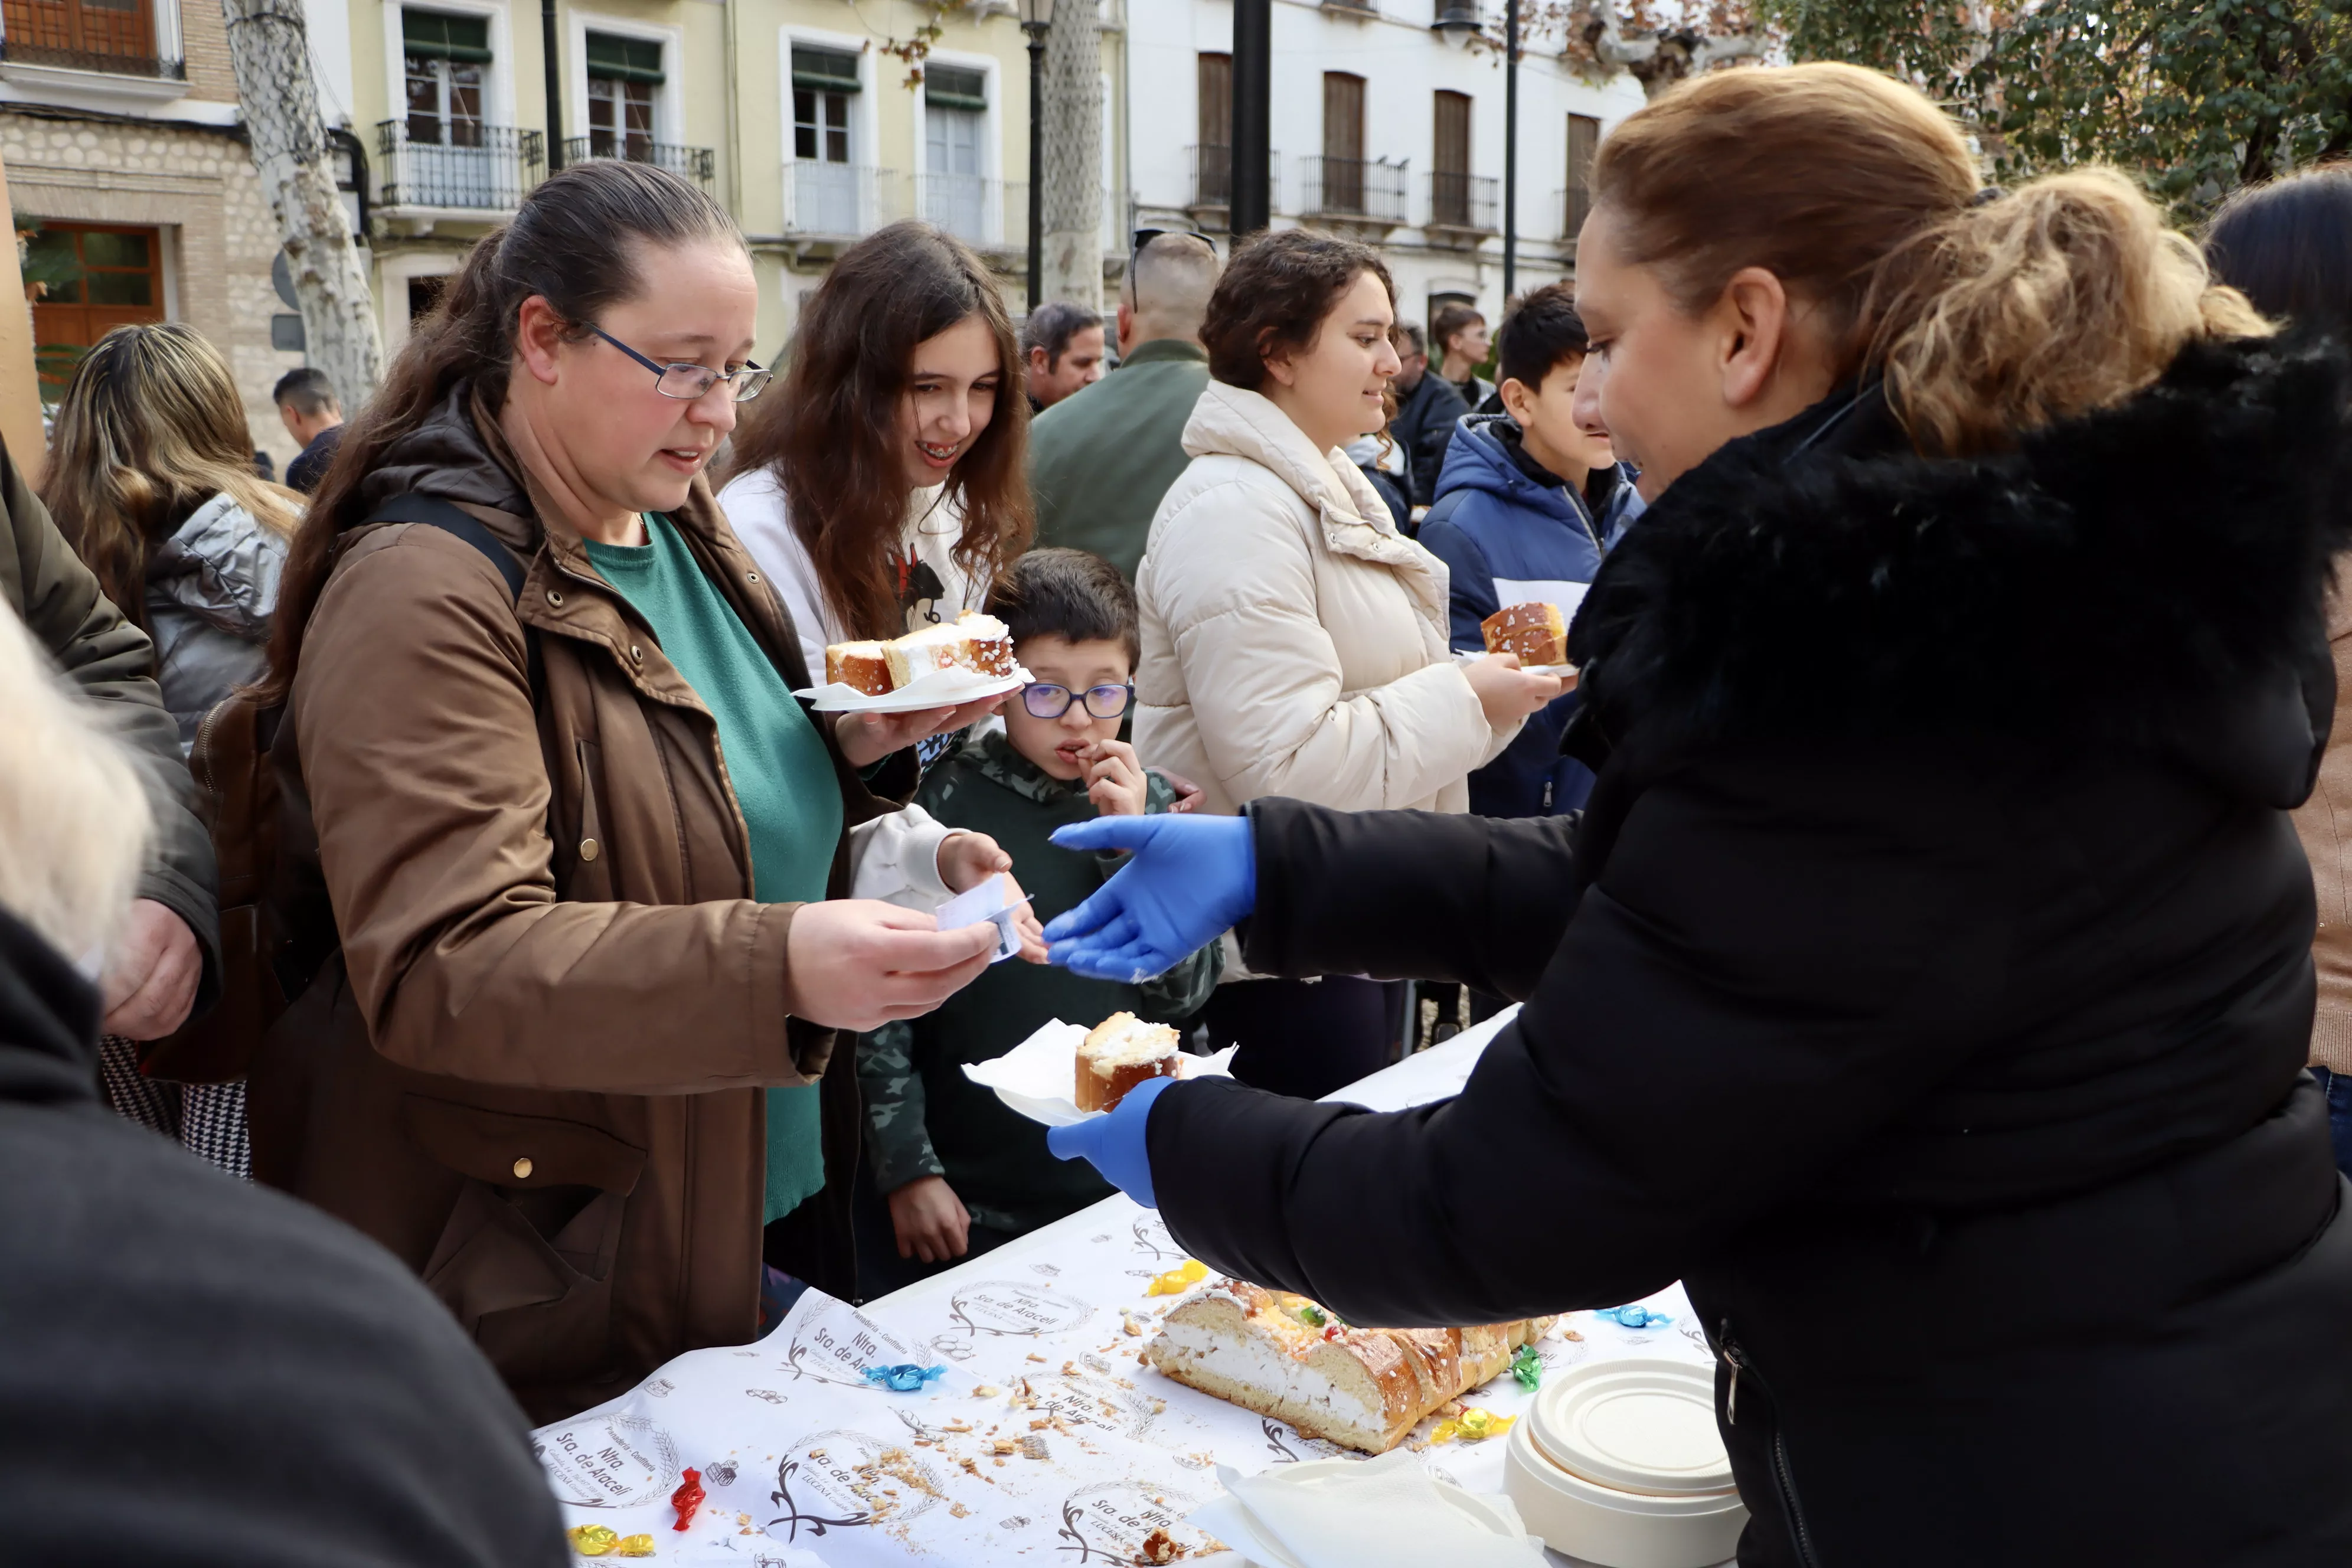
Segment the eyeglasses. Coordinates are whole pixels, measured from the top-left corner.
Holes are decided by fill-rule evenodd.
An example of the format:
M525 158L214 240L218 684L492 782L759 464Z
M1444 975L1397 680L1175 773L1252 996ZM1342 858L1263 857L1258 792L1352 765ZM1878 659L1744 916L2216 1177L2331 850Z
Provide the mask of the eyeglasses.
M720 373L693 363L657 363L592 324L586 330L657 375L656 389L665 397L685 401L698 400L722 381L730 385L734 403L752 401L770 382L773 372L748 362L732 373Z
M1024 686L1022 697L1026 712L1034 717L1048 720L1061 718L1081 695L1057 684L1039 682ZM1082 694L1086 711L1094 718L1112 719L1123 716L1132 700L1134 689L1131 683L1124 685L1104 685L1092 688Z

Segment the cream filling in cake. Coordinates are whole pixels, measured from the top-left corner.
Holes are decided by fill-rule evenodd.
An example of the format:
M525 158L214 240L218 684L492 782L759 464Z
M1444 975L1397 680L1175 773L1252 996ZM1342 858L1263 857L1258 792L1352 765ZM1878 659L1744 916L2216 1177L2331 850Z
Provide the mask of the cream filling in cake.
M1080 1056L1097 1075L1108 1079L1120 1068L1159 1062L1179 1052L1179 1037L1171 1026L1141 1023L1130 1015L1119 1014L1088 1035Z
M1384 1407L1333 1383L1319 1367L1288 1354L1265 1337L1228 1338L1193 1322L1171 1321L1162 1325L1154 1360L1175 1360L1184 1364L1184 1380L1204 1392L1277 1417L1307 1431L1352 1434L1363 1447L1386 1447L1389 1421Z

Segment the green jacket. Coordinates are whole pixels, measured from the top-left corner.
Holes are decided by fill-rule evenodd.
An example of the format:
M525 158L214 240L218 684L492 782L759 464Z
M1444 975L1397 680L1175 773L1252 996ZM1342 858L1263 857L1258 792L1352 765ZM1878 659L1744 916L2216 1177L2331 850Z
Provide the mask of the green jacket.
M4 449L0 449L0 500L13 548L0 552L0 596L83 696L106 704L111 729L139 768L154 826L148 864L135 892L179 914L197 939L205 963L194 1011L209 1009L218 992L219 948L216 872L210 834L197 815L195 785L181 747L177 724L162 701L151 639L110 602Z
M1088 1026L1122 1009L1156 1021L1183 1020L1205 1003L1218 974L1218 946L1213 942L1156 980L1137 986L1093 980L1017 959L998 963L929 1016L889 1025L859 1039L856 1067L868 1120L867 1151L880 1190L886 1193L924 1175L944 1175L977 1223L1017 1235L1108 1196L1112 1189L1084 1161L1057 1161L1046 1148L1044 1128L1021 1117L961 1072L961 1065L1000 1057L1053 1018ZM1055 829L1097 815L1082 789L1045 774L1016 752L1000 731L971 738L927 776L915 799L942 823L991 835L1009 853L1039 920L1049 921L1094 892L1123 858L1063 850L1047 840ZM1164 812L1174 793L1158 774L1149 774L1148 811Z
M1150 525L1161 499L1191 461L1182 447L1182 430L1210 378L1205 350L1184 340L1155 339L1138 345L1115 372L1047 410L1031 427L1030 472L1037 519L1036 544L1087 549L1112 562L1131 583L1144 552Z

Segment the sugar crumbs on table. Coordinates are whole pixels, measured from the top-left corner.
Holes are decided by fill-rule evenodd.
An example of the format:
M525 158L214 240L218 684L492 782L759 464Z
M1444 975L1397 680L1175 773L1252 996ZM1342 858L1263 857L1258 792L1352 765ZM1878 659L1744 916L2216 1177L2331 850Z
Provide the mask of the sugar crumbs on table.
M1043 1363L1048 1361L1046 1357L1039 1353L1030 1352L1026 1357L1027 1362Z
M624 1537L619 1541L614 1555L625 1558L648 1558L656 1555L655 1538L649 1533L640 1533Z
M1186 1549L1177 1543L1164 1527L1156 1527L1139 1545L1138 1560L1155 1568L1176 1562L1186 1553Z
M613 1552L619 1543L620 1538L615 1531L604 1525L583 1525L571 1528L567 1533L573 1550L581 1555L593 1557L604 1556Z
M1509 1369L1512 1374L1522 1386L1531 1392L1537 1390L1540 1384L1543 1369L1539 1354L1532 1344L1523 1344L1515 1352Z
M985 1398L995 1397L1003 1391L992 1385L982 1384L976 1386L972 1391L974 1397Z
M951 1517L958 1519L969 1518L971 1510L960 1502L950 1502L949 1510Z

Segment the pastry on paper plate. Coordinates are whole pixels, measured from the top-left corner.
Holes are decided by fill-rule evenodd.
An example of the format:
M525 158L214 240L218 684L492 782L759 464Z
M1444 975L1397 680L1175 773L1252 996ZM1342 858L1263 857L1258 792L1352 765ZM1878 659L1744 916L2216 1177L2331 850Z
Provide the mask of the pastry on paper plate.
M886 695L895 688L886 644L879 641L854 641L827 646L825 652L827 683L846 685L867 695Z
M1540 1338L1557 1321L1550 1317L1459 1329L1392 1330L1352 1328L1306 1298L1220 1279L1171 1310L1142 1359L1175 1381L1291 1425L1299 1431L1375 1455L1393 1448L1422 1419L1507 1371L1517 1349Z
M1081 1111L1111 1110L1136 1086L1151 1079L1179 1077L1181 1060L1178 1033L1168 1026L1145 1024L1129 1012L1116 1013L1086 1035L1076 1049L1075 1103Z
M1482 620L1481 629L1488 654L1517 654L1523 668L1545 668L1567 664L1567 626L1560 607L1550 603L1528 603L1507 606Z

